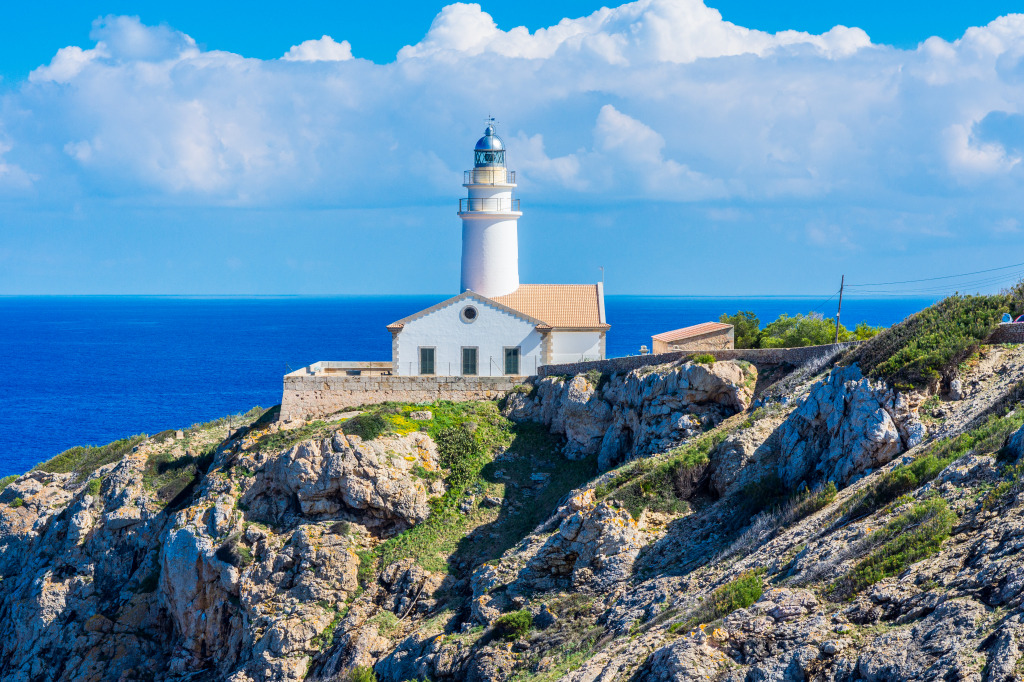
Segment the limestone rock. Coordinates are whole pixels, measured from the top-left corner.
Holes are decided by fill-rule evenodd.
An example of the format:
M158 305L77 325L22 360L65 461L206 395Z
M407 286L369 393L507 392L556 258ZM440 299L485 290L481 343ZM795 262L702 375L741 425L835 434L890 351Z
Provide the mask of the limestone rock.
M920 439L922 428L914 413L908 410L893 391L881 383L862 378L859 368L855 366L836 367L827 378L814 385L804 400L790 415L779 429L779 476L787 485L794 487L801 481L833 480L841 487L861 473L885 464Z
M649 367L610 377L599 390L582 374L568 380L558 377L540 379L529 394L517 392L509 394L504 411L511 419L538 421L567 438L566 456L573 459L599 454L598 467L604 470L624 460L668 449L749 405L757 375L755 367L746 363L724 361L708 365L689 363Z

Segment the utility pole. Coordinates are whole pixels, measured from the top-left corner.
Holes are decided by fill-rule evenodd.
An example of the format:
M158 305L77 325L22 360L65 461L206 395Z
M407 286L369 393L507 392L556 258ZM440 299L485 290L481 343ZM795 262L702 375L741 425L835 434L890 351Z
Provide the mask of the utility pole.
M839 298L836 318L835 339L834 343L838 345L839 335L839 330L841 311L843 293L845 281L845 275L842 275L841 280L841 285L839 293Z

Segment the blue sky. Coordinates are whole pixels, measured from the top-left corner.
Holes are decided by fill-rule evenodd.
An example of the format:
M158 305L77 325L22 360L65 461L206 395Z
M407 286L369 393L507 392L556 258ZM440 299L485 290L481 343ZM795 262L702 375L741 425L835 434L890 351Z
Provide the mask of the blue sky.
M241 294L453 293L458 283L460 182L486 114L496 114L521 186L520 256L524 281L594 281L603 264L611 293L674 295L828 294L842 272L855 283L932 277L1024 261L1024 169L1024 18L1007 3L845 3L645 0L607 7L588 2L461 5L338 3L52 3L6 8L0 41L0 294ZM991 290L1022 274L1011 269L966 285ZM915 294L927 285L896 288Z

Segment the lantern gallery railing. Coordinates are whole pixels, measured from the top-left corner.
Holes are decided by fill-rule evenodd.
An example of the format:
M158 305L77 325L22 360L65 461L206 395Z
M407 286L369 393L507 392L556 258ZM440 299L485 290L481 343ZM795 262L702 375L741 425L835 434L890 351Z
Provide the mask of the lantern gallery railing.
M478 168L476 169L464 171L464 185L481 185L516 184L515 171L510 171L503 168Z
M465 198L460 200L459 205L459 212L518 212L520 209L520 203L519 199L500 198Z

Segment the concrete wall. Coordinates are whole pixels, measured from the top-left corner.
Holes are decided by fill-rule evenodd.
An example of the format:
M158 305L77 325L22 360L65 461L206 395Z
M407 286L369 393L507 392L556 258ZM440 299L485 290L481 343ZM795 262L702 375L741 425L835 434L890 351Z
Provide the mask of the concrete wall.
M1004 343L1024 343L1024 323L1000 324L986 340L987 343L995 344Z
M550 332L551 340L551 347L549 359L549 364L555 364L577 362L586 359L600 360L604 358L604 350L602 342L602 332L598 331L575 332L563 331L554 331Z
M398 334L393 349L394 373L403 376L419 375L419 347L435 347L435 374L441 376L457 376L462 374L461 351L463 347L478 347L478 376L504 376L504 347L521 347L520 372L527 375L534 374L543 363L541 352L542 337L533 324L509 313L470 297L440 309L408 323ZM471 304L479 314L473 322L467 322L461 316L462 310Z
M703 351L715 356L719 360L745 360L757 365L785 364L800 365L815 359L828 357L858 344L861 342L849 342L833 345L813 346L797 348L749 349L738 349ZM597 361L547 365L540 368L539 375L544 376L564 374L572 375L595 369L604 372L625 372L642 367L672 362L693 356L696 352L686 351L678 351L661 354L623 357Z
M458 401L496 399L522 381L523 377L416 377L384 376L378 377L301 375L297 372L284 377L284 388L281 406L281 420L320 418L346 408L389 401L420 403L442 400Z

